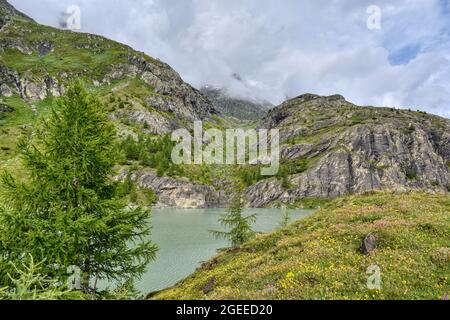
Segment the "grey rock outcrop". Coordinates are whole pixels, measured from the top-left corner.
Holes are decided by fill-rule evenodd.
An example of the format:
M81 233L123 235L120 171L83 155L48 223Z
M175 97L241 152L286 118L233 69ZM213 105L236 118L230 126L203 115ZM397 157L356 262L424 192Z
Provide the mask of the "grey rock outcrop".
M290 188L283 188L280 180L275 178L260 181L246 190L247 205L251 207L259 207L268 205L275 200L290 203L302 198L314 197L321 198L333 198L349 194L358 193L379 189L417 188L431 190L435 192L448 192L450 185L450 120L439 117L411 111L369 107L358 107L348 102L341 96L323 97L312 95L306 95L286 102L272 111L261 122L261 128L279 128L284 143L281 154L284 163L300 160L306 161L308 166L306 171L286 177Z
M364 239L360 248L360 252L365 255L369 255L376 251L378 240L378 235L371 233L364 238Z
M150 188L156 191L159 200L156 207L196 208L223 207L224 195L216 191L212 187L201 185L197 185L185 180L179 180L167 177L159 177L153 173L145 174L139 178L138 185L143 188Z
M39 55L43 56L46 55L54 50L54 45L49 41L46 40L44 41L39 42L38 47L38 49Z
M210 101L203 96L200 92L182 80L178 73L173 70L170 66L158 60L146 59L140 56L134 55L128 57L129 62L138 70L140 78L149 85L154 88L158 96L149 96L148 102L151 106L162 111L173 113L177 117L191 121L205 119L211 119L211 115L219 114Z
M11 97L13 93L9 86L7 84L3 83L4 84L0 85L0 94L3 96L7 97Z
M186 179L177 179L169 177L160 177L153 171L145 171L145 172L132 173L131 178L140 188L153 190L158 197L158 201L155 207L160 208L214 208L227 206L227 198L224 191L217 191L212 187L193 183ZM124 171L119 175L118 180L124 180L128 173Z
M30 74L21 75L16 71L7 67L0 65L0 93L4 96L10 96L13 94L18 94L23 99L30 101L42 100L51 95L55 97L62 95L65 90L65 86L54 77L46 76L40 78Z
M20 39L4 39L0 41L0 48L1 50L10 49L15 49L22 53L23 54L28 55L32 55L33 51L28 45L24 44L22 40Z

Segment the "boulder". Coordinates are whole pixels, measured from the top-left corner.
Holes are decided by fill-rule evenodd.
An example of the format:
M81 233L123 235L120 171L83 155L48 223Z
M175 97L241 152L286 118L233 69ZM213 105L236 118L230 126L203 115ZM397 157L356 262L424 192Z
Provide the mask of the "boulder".
M41 41L38 45L38 49L39 55L43 56L46 55L54 50L54 47L52 43L48 41L44 40L45 41Z
M377 247L378 237L376 234L370 233L364 239L362 244L360 248L361 253L365 255L369 255L373 253L376 249Z
M10 87L6 84L2 84L0 87L0 94L3 96L7 97L11 97L13 94L13 93Z
M216 278L215 277L211 277L208 281L207 283L202 290L204 294L208 294L214 290L214 286L216 282Z

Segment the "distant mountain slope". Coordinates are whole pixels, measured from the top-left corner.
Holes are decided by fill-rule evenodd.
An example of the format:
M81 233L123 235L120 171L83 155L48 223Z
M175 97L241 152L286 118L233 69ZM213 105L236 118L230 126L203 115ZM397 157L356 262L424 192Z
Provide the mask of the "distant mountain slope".
M266 115L269 109L274 106L268 102L260 101L253 101L249 99L236 98L228 94L226 90L217 88L210 86L205 86L199 90L200 92L209 98L216 106L216 107L223 115L243 120L251 121L260 119Z
M260 127L268 129L275 128L280 129L282 142L282 167L283 177L263 180L249 187L246 194L249 206L264 206L276 201L291 203L306 197L330 198L377 189L420 188L447 192L450 188L450 120L419 112L386 108L360 107L348 102L341 96L322 97L316 95L306 94L286 102L271 111L260 123Z

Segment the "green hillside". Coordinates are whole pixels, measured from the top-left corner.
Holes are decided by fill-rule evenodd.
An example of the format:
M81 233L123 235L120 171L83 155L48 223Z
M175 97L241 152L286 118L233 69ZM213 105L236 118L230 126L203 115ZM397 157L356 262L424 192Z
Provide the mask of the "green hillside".
M154 295L153 299L427 299L439 299L450 290L450 197L445 195L434 195L421 192L404 193L379 192L360 196L352 196L335 200L313 216L274 233L261 236L239 249L219 254L191 276L174 287ZM375 263L381 270L381 290L368 290L366 269ZM370 232L378 236L377 248L370 256L363 255L359 249L363 240ZM206 295L204 290L208 283L212 287Z

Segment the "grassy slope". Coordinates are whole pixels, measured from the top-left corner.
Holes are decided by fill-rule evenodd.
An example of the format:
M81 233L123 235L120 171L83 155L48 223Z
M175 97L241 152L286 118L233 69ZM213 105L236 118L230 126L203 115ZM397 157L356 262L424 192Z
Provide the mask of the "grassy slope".
M138 53L127 46L99 36L57 29L41 25L18 16L14 16L10 25L0 34L0 40L10 41L8 40L18 41L21 45L34 50L31 55L23 54L19 50L10 48L1 53L0 62L10 68L22 73L28 72L36 76L42 76L49 75L59 77L61 72L66 72L72 75L76 74L89 80L98 79L108 71L112 65L117 65L121 63L127 63L128 54L141 56L156 64L160 62L142 53ZM54 45L54 50L45 55L41 56L36 49L39 45L48 41Z
M261 236L249 243L238 253L220 253L211 263L216 265L212 268L202 268L176 286L156 295L154 299L211 299L438 299L450 291L450 197L445 195L434 195L418 192L399 194L388 192L380 192L361 196L353 196L335 200L313 216L272 234ZM367 289L367 267L376 263L382 271L382 288L379 292ZM358 251L362 240L369 232L376 232L380 237L377 251L370 256L364 256ZM207 295L201 291L213 276L216 280L214 291Z

